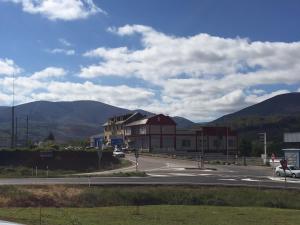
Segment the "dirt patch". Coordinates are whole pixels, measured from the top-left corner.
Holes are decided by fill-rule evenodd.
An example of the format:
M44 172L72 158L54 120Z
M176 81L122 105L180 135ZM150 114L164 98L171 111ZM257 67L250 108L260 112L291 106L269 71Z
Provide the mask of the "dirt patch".
M53 197L66 197L71 198L80 195L83 191L83 189L78 187L71 187L59 185L55 186L51 185L53 186L43 186L41 187L37 186L29 187L25 187L24 190L28 191L28 192L33 194L38 197L42 197L46 196Z

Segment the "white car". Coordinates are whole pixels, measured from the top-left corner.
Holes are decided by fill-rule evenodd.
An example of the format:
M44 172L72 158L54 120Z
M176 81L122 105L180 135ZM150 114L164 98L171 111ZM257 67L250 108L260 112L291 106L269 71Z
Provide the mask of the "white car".
M119 148L115 148L113 152L113 156L119 158L124 158L125 157L125 153L120 149Z
M299 177L300 177L300 169L295 166L291 165L288 165L287 168L286 172L285 170L286 176L289 176L294 178ZM282 167L283 166L277 166L275 170L275 174L278 176L285 176L284 171Z

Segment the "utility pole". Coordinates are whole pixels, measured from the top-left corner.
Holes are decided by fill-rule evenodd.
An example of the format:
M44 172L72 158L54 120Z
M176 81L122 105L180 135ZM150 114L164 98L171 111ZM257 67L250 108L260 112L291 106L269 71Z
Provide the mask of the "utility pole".
M202 126L201 139L201 149L202 153L201 156L201 167L203 170L204 166L204 136L203 138L204 134L203 136L204 129Z
M265 166L267 163L267 141L266 132L262 133L258 133L261 135L263 135L264 149L264 158L263 158Z
M15 145L17 148L18 144L18 117L15 117Z
M264 157L265 162L264 162L266 166L267 162L267 145L266 141L267 143L266 136L266 131L264 134L264 151L265 159Z
M12 79L13 84L11 85L13 85L12 90L12 98L13 96L12 103L11 120L11 148L13 149L15 146L15 123L14 125L15 119L15 114L14 99L15 85L14 81L15 83L15 76L13 72L13 81Z
M228 125L226 128L226 160L228 166L229 155L228 142Z
M26 121L26 146L29 147L29 117L27 114Z

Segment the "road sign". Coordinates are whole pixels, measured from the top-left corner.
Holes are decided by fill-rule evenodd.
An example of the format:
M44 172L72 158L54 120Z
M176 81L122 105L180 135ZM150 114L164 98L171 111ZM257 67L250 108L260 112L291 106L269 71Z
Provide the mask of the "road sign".
M281 165L284 171L285 170L287 169L287 160L284 159L280 161Z
M271 157L273 163L276 158L274 153L272 153Z
M111 146L117 146L115 145L120 146L123 144L123 139L121 138L111 138Z

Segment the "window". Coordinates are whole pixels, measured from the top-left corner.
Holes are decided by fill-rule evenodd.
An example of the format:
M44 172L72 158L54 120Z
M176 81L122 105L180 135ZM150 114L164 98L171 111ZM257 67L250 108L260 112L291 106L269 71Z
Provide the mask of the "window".
M228 146L230 147L234 147L234 141L232 140L228 140Z
M191 140L182 140L182 147L191 147Z
M146 127L145 126L141 126L139 130L139 133L142 134L146 134Z

